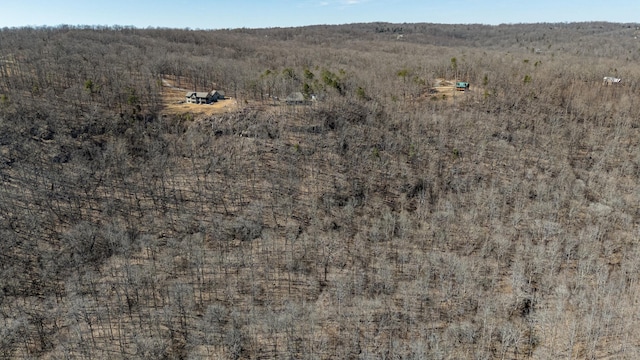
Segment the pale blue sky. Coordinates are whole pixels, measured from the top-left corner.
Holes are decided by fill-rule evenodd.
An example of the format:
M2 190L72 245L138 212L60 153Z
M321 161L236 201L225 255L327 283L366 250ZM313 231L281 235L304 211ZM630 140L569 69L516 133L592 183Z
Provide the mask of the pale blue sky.
M416 23L421 22L455 24L479 23L484 24L552 22L601 21L631 23L640 22L640 0L424 0L227 0L173 0L31 0L27 2L10 0L0 5L0 27L75 25L130 25L141 28L152 27L184 28L199 29L288 27L323 24L338 24L379 21L397 23Z

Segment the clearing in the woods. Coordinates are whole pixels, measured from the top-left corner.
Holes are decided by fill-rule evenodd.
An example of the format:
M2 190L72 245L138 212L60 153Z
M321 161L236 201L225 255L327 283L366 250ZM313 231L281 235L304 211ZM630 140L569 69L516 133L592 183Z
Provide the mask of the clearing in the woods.
M228 96L225 99L217 101L211 104L200 104L186 103L185 96L188 91L194 91L178 86L174 77L163 77L162 82L163 113L169 115L191 113L195 115L213 115L237 110L238 106L236 99Z

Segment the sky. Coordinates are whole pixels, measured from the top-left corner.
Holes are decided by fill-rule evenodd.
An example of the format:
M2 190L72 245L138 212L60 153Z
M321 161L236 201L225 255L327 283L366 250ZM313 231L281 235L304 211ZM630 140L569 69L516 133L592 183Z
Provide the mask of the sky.
M640 23L640 0L226 0L53 0L31 0L27 2L10 0L0 5L0 28L7 27L72 25L94 25L175 28L208 29L292 27L311 25L359 23L368 22L458 24L502 24L525 23L601 21L624 23Z

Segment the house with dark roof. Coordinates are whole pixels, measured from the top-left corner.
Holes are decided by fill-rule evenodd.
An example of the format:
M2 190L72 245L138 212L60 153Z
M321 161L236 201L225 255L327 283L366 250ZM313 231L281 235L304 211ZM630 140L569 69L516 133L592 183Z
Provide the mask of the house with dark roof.
M212 96L210 92L187 92L186 97L186 103L203 104L209 104L215 101Z
M186 103L201 104L210 104L219 100L225 99L225 95L223 91L219 90L213 90L209 92L186 92Z

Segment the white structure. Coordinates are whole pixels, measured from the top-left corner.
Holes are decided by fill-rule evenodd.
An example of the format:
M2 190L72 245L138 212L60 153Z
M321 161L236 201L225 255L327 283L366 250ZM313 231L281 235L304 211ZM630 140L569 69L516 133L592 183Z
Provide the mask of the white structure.
M603 80L603 85L610 85L618 83L620 83L622 79L613 77L604 77Z

